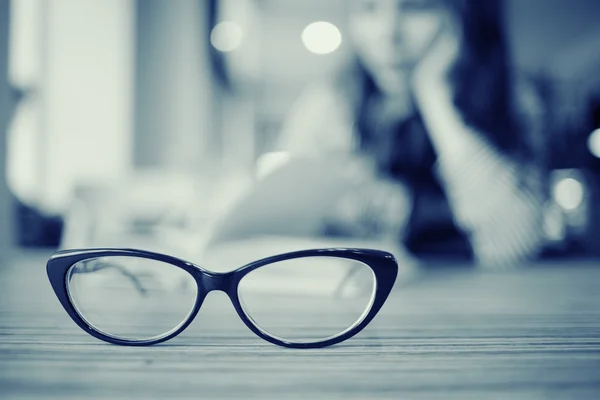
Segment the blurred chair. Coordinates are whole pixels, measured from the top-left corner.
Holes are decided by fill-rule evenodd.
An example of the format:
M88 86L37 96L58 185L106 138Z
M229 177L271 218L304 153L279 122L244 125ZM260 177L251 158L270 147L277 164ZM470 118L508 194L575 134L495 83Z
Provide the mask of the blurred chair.
M80 184L76 186L71 202L65 217L65 225L60 245L62 249L69 249L89 247L136 247L150 250L180 253L186 242L185 238L195 237L201 224L202 211L206 209L206 201L208 196L200 191L200 186L194 177L183 174L151 170L137 172L118 183L108 185Z

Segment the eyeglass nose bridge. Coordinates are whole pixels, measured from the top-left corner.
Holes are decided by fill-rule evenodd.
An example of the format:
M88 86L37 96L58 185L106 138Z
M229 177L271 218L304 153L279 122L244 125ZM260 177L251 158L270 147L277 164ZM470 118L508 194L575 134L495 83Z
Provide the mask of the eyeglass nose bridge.
M208 293L212 291L222 291L226 293L229 293L233 279L233 272L221 273L203 271L200 276L200 280L205 293Z

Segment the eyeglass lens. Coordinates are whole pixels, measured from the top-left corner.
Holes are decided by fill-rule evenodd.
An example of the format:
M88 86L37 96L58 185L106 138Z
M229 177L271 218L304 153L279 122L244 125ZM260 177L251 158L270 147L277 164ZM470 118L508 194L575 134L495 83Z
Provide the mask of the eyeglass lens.
M195 279L187 271L167 263L139 257L114 256L84 260L73 265L67 273L67 288L70 298L78 313L89 325L107 335L120 339L132 341L141 341L163 337L178 327L186 320L193 308L197 297L197 285Z
M287 341L297 343L316 342L338 335L358 323L370 308L375 288L375 279L372 271L367 265L353 260L330 257L307 257L287 260L266 265L247 274L240 282L238 288L238 295L244 311L258 327L270 335Z

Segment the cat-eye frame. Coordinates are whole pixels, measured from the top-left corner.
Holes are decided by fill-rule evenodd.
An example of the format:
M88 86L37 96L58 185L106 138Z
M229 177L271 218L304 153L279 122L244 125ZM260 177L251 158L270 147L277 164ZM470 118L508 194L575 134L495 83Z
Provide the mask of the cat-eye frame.
M244 324L258 336L276 345L293 348L317 348L336 344L354 336L367 326L380 310L392 289L398 272L397 262L391 254L379 250L333 248L296 251L258 260L226 273L213 272L181 259L148 251L128 249L97 249L60 251L54 254L47 263L47 272L51 285L61 304L76 324L92 336L113 344L136 346L152 345L172 338L184 331L196 316L207 294L214 290L226 293Z

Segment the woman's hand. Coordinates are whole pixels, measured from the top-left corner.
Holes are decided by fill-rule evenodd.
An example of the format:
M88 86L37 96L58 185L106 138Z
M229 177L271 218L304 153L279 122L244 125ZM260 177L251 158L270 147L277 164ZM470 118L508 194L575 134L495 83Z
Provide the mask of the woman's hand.
M458 27L448 18L441 27L430 43L430 45L413 72L412 77L413 86L418 95L422 92L428 92L447 88L448 82L449 74L458 59L460 52L461 41Z
M446 158L450 157L457 160L462 160L470 151L469 143L472 133L465 124L459 110L455 107L450 79L450 74L459 59L462 43L462 37L456 24L448 19L431 42L429 48L413 72L412 81L414 92L414 97L424 121L427 133L438 156Z

